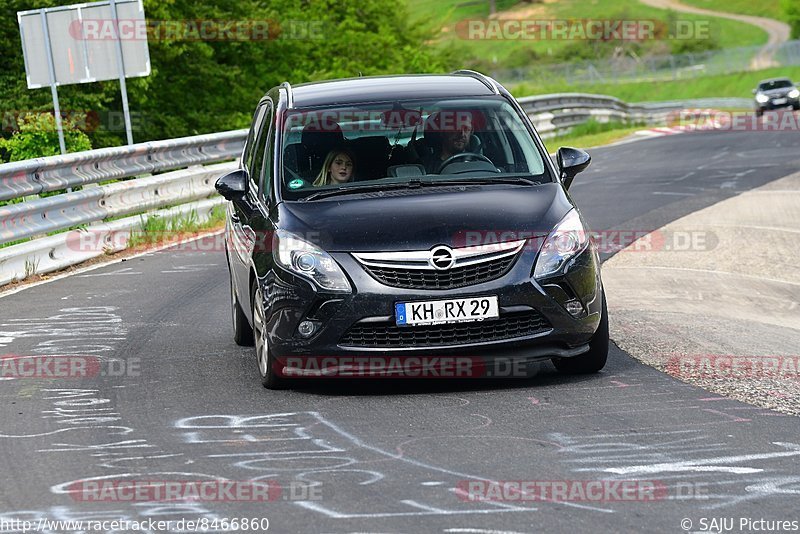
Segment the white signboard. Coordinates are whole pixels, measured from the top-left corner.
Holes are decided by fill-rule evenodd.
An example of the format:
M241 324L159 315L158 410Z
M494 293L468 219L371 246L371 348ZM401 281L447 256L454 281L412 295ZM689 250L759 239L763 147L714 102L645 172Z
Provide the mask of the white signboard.
M146 32L141 31L131 32L130 28L144 28L146 23L141 0L116 0L117 17L112 17L112 10L108 1L95 2L20 12L18 14L28 88L50 87L51 83L48 65L47 46L51 48L56 86L107 80L118 80L120 76L117 60L117 27L121 37L120 41L125 77L138 77L150 75L150 61ZM43 24L42 11L46 19Z

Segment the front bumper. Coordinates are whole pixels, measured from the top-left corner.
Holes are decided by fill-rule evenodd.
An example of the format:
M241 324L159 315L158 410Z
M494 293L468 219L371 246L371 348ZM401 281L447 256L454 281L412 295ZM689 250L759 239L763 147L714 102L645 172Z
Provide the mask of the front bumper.
M348 253L330 253L347 274L354 290L349 294L328 293L317 290L308 282L283 271L271 271L261 282L264 289L268 342L274 358L339 358L396 356L405 358L454 355L490 359L500 357L533 361L555 357L576 356L588 350L588 342L599 326L602 304L602 288L597 252L592 244L568 263L566 272L540 283L530 277L538 251L523 249L509 270L500 278L471 286L446 290L421 290L390 287L379 282ZM397 302L439 300L486 295L497 295L501 317L496 321L458 323L446 326L447 334L411 336L424 342L407 341L407 332L425 327L395 325L394 306ZM505 328L510 337L496 336L502 323L533 316L537 317L536 328L526 330ZM312 320L319 327L310 338L303 338L296 329L302 320ZM566 300L580 300L584 310L578 317L573 316L564 307ZM369 336L352 336L353 328L368 332L375 330L385 333L377 343ZM469 333L477 329L490 333L479 339Z
M800 98L794 98L782 97L783 102L779 101L782 99L771 99L765 103L760 103L756 101L756 108L761 111L764 111L782 109L792 107L797 108L800 104Z

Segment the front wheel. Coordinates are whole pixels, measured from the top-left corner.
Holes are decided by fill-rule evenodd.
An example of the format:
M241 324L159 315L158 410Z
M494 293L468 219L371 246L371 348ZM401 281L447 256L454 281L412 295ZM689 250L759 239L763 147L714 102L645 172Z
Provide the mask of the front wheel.
M605 297L603 295L602 310L602 316L598 328L589 343L589 351L579 356L568 358L557 358L552 360L554 365L559 372L566 374L586 374L595 373L601 370L605 366L607 359L609 347L609 334L608 315Z
M285 389L287 386L287 381L283 378L279 376L276 370L276 363L274 358L270 352L267 334L266 335L265 320L266 314L264 308L263 295L260 286L256 280L252 293L253 325L253 331L257 361L262 384L266 389Z

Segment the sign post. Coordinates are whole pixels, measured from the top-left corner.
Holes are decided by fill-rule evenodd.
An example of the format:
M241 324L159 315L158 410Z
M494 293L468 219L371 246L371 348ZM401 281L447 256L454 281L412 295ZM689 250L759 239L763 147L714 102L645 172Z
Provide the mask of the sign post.
M62 154L66 152L57 88L60 85L94 82L104 80L119 80L121 92L127 143L133 144L132 128L127 93L126 78L148 76L150 72L150 62L146 31L136 32L129 38L124 39L120 32L120 20L125 21L127 25L142 29L147 27L141 0L104 0L96 2L17 12L25 64L28 89L50 86L52 92L56 124L59 135L59 143Z
M123 110L128 145L133 145L132 131L127 94L121 36L119 29L119 20L117 15L116 0L109 0L110 9L114 27L114 33L116 37L116 55Z
M47 18L45 8L39 10L45 44L51 91L53 100L55 119L61 155L66 154L66 149L59 104L58 95L56 84L55 73L49 36L49 31L47 23Z

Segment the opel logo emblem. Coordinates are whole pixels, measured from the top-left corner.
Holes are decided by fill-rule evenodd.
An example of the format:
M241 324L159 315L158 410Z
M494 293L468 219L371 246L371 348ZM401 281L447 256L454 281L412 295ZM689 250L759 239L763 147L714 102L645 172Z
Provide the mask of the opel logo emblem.
M429 259L429 263L434 269L441 270L448 270L454 265L455 261L452 249L446 246L438 246L431 250L431 255Z

